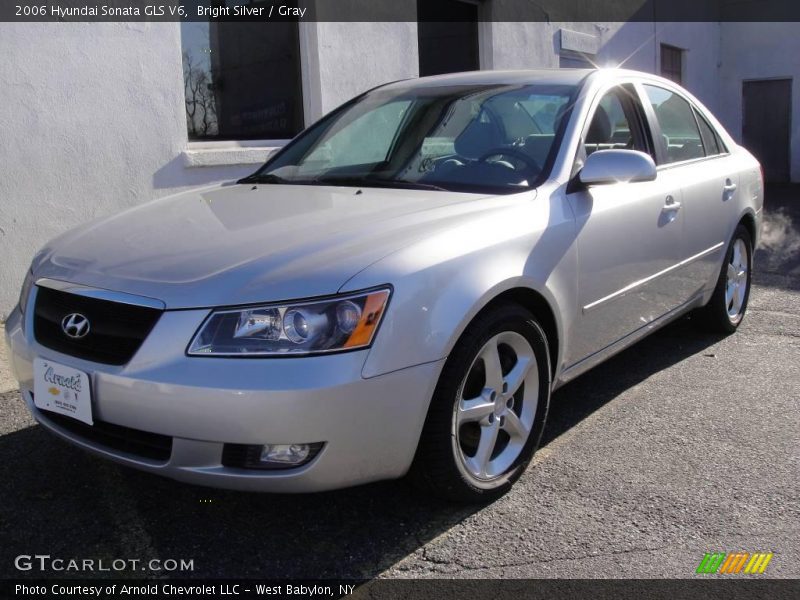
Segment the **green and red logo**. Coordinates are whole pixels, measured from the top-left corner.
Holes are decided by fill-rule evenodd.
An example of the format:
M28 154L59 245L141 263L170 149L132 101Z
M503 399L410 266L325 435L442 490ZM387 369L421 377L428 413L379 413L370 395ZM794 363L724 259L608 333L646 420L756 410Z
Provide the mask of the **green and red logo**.
M717 552L715 553L706 553L696 570L697 574L763 574L767 567L773 556L772 552L767 553L761 552L754 553L742 552L731 553Z

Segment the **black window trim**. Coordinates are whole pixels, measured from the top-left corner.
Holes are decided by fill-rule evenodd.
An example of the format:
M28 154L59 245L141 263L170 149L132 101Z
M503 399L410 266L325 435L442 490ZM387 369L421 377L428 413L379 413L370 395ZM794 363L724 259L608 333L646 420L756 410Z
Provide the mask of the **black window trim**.
M633 124L637 130L634 135L634 144L637 137L648 154L655 160L655 150L654 143L651 132L648 126L642 103L634 85L631 83L621 83L618 87L621 91L619 97L623 107L626 117L633 120Z
M708 141L703 134L703 130L700 124L700 119L697 110L693 104L689 103L689 104L697 130L700 137L701 144L703 151L704 158L708 158L711 156L709 154Z
M639 102L646 118L648 129L650 133L654 151L653 156L657 169L661 166L665 164L666 155L666 149L663 140L663 136L660 125L644 88L644 83L641 81L637 81L633 84L637 93Z

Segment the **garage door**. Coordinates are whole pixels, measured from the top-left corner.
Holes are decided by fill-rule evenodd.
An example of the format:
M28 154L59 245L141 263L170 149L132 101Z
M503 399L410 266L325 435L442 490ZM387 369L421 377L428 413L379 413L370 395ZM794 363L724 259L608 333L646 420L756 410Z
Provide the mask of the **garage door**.
M747 81L743 83L743 145L757 157L763 166L766 182L789 182L790 146L790 135L791 79L775 79L771 80Z

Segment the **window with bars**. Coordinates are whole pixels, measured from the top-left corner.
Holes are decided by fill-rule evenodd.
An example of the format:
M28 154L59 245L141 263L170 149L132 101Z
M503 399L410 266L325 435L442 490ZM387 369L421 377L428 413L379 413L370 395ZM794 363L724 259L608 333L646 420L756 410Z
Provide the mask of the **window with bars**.
M679 84L682 84L683 58L683 50L679 48L661 43L661 75L666 78Z

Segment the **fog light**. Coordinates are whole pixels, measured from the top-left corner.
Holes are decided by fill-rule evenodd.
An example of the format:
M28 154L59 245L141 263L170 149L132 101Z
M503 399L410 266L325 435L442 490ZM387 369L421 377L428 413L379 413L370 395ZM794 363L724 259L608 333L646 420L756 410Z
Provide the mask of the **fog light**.
M308 457L310 452L310 448L309 444L274 444L270 445L264 445L261 452L260 457L260 462L275 462L293 465L304 462Z
M316 443L293 444L278 444L250 445L226 443L223 448L222 459L222 466L248 469L267 470L276 470L297 468L309 463L317 456L324 446L324 442L314 442Z

